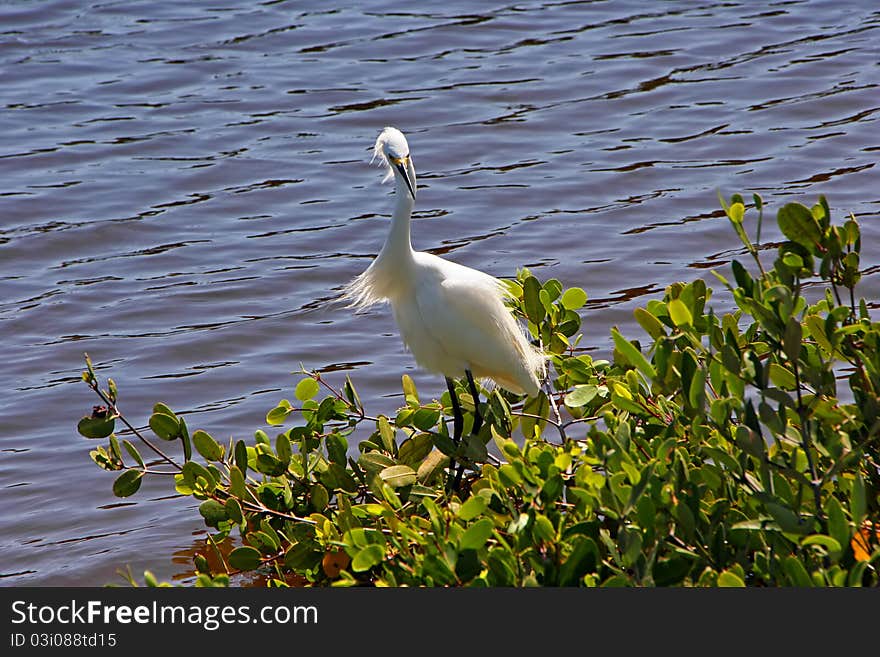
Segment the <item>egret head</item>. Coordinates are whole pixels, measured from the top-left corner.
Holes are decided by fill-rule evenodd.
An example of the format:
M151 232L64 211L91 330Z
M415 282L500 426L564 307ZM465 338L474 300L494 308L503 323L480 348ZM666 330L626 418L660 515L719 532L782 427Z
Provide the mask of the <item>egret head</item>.
M383 180L383 183L392 177L396 177L404 182L412 198L415 199L416 193L416 176L407 141L404 135L397 129L393 127L385 127L379 135L374 145L373 160L377 160L387 167L387 174Z

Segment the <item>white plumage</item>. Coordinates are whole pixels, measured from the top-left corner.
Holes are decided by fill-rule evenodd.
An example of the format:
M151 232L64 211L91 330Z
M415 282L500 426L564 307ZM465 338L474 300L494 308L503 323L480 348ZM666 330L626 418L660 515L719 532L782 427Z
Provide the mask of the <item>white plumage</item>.
M397 128L385 127L375 142L374 157L389 168L385 180L394 177L396 202L389 234L381 251L369 267L346 287L345 294L353 306L361 308L384 301L390 303L403 340L418 364L427 370L443 374L448 379L461 377L469 372L479 378L488 378L515 394L537 395L545 372L545 356L529 342L523 330L504 303L505 288L497 279L480 271L454 263L429 253L412 250L410 238L410 221L416 193L415 171L406 138Z

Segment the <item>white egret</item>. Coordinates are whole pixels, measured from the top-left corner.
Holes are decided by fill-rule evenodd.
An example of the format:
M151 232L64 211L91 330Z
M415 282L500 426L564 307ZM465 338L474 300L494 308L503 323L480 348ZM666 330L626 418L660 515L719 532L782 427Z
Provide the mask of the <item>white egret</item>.
M506 290L499 280L482 272L412 248L410 237L411 215L417 191L415 170L406 138L397 128L385 127L375 141L373 158L387 167L386 181L394 177L396 202L389 233L382 249L368 268L347 285L345 295L352 307L363 308L379 302L389 302L403 341L421 368L444 375L449 390L454 414L454 442L459 443L463 427L463 417L452 379L465 376L476 408L473 434L477 434L482 424L478 393L474 378L487 378L515 394L537 395L545 372L545 355L533 346L504 302ZM458 484L462 471L460 466L454 486Z

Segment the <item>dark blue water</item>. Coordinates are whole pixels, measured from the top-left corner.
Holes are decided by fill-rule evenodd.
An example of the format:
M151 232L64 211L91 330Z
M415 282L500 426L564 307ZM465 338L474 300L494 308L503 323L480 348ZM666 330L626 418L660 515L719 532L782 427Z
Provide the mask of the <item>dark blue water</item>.
M80 380L83 352L120 385L122 410L143 425L154 401L164 401L219 439L249 438L278 399L290 396L299 366L330 369L329 380L351 374L365 402L378 414L398 407L400 374L410 373L427 396L441 393L442 379L420 372L402 348L387 308L356 316L327 301L368 264L385 239L392 200L368 156L380 128L393 124L407 133L421 184L413 245L503 277L523 266L587 289L591 300L583 311L586 349L608 354L611 325L636 338L632 311L675 281L704 277L721 307L730 302L711 275L741 251L718 206L717 193L761 193L771 210L792 199L811 204L824 193L837 217L853 212L862 223L864 239L862 294L875 304L880 294L878 234L880 118L880 12L875 2L537 2L351 3L331 9L325 2L4 2L0 6L0 335L6 355L0 367L0 585L90 585L119 582L117 568L151 569L162 579L185 578L205 533L192 500L170 497L168 481L147 482L136 497L118 501L110 491L113 475L98 470L87 457L94 444L77 436L74 424L97 401Z

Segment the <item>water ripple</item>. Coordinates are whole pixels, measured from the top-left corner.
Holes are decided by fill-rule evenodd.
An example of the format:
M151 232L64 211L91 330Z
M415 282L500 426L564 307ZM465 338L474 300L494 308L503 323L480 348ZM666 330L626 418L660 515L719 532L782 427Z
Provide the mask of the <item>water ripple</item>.
M326 7L317 3L188 3L137 0L89 5L59 1L0 5L5 128L0 136L0 336L10 355L0 373L8 393L0 402L0 474L10 510L0 513L0 535L6 536L3 584L105 584L127 555L147 554L143 565L167 580L181 572L165 555L192 548L186 534L204 529L190 503L157 484L135 504L112 502L107 474L94 469L74 426L93 401L81 382L82 352L88 350L102 375L114 376L135 423L144 426L153 402L165 398L217 436L251 436L280 396L289 396L301 363L337 378L354 371L361 397L375 412L392 413L400 402L399 377L405 371L427 390L442 390L442 381L417 369L401 345L387 307L354 317L338 300L343 285L369 265L384 241L394 200L369 160L373 139L383 125L397 125L408 134L420 180L413 233L415 247L508 278L522 265L587 290L582 349L607 357L611 325L637 335L632 310L675 281L700 277L718 288L709 271L746 256L717 205L717 194L761 192L768 209L761 249L771 260L780 240L771 220L780 203L826 195L837 218L853 213L863 223L863 296L880 299L880 226L877 39L880 15L870 3L809 1L769 4L670 1L657 4L535 1ZM75 490L50 474L62 468L79 482ZM159 514L168 520L161 533L149 524Z

